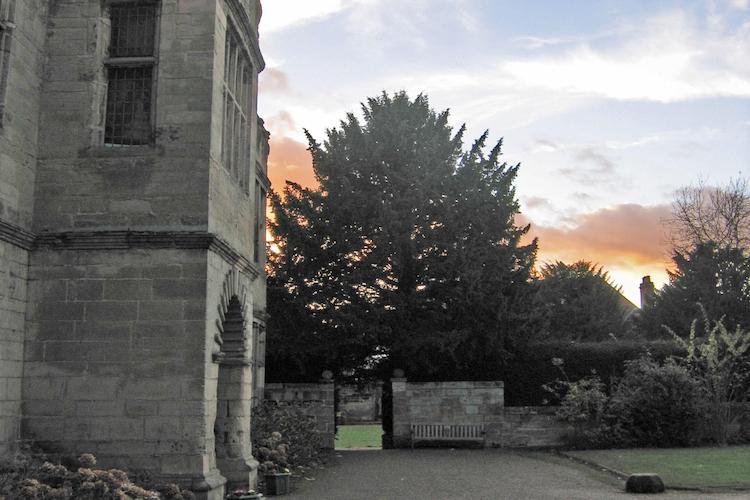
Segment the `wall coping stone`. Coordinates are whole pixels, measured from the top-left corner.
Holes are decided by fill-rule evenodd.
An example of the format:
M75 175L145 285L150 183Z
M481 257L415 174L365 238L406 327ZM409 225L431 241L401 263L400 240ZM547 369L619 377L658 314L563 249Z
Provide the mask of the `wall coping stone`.
M432 389L432 388L439 389L479 388L495 388L504 387L504 381L450 381L448 382L408 382L409 386L415 386L413 387ZM399 379L391 379L395 381Z

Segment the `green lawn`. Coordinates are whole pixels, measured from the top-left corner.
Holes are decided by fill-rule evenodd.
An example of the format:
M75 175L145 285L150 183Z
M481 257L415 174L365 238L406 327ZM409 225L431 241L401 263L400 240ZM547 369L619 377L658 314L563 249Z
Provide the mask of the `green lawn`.
M367 448L381 448L381 440L382 428L380 424L375 425L339 425L335 445L336 449Z
M667 487L715 487L750 488L750 446L733 446L724 448L639 449L613 450L596 450L568 452L571 456L578 457L627 474L639 472L653 472L659 474Z

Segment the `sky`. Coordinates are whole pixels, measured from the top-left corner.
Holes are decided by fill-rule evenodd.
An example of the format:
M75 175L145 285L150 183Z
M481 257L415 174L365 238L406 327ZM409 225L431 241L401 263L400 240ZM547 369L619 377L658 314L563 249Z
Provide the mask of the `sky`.
M505 162L521 165L516 185L523 221L531 223L531 234L539 238L539 262L589 260L604 267L630 300L640 305L638 287L642 276L649 275L658 287L666 283L670 257L665 224L675 190L703 179L708 185L721 185L740 175L750 176L750 0L578 0L574 2L530 0L264 0L259 36L267 67L260 76L259 111L271 133L270 178L275 189L282 190L286 179L311 187L316 185L303 129L322 142L327 129L338 125L347 112L358 112L366 97L406 90L412 97L424 92L435 110L450 109L450 123L455 129L466 123L465 147L487 129L493 142L502 138Z

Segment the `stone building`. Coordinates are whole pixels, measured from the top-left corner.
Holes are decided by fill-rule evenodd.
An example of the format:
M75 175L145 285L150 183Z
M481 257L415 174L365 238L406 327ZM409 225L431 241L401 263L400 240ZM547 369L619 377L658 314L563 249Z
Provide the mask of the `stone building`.
M52 452L94 452L104 465L145 469L188 486L205 498L221 498L226 483L253 481L257 464L252 460L249 437L249 416L253 394L262 394L265 293L264 259L267 134L257 115L257 76L265 65L258 44L259 0L0 0L0 453L7 453L21 440L31 441Z

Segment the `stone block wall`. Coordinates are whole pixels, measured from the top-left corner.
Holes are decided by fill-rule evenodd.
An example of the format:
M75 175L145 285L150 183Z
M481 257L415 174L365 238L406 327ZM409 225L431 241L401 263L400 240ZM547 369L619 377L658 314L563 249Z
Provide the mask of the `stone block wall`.
M311 383L293 383L281 384L277 383L265 385L265 400L275 402L281 405L286 405L298 407L309 417L315 421L317 431L320 435L323 448L330 449L335 449L334 383L330 381L325 381L317 384Z
M382 419L381 405L382 393L382 382L361 388L354 386L341 386L337 388L338 392L338 402L337 415L338 423L343 424L367 423L378 422Z
M28 254L34 237L30 232L32 220L34 181L37 164L37 134L39 110L39 99L45 43L47 2L42 0L24 0L15 2L14 29L7 31L10 51L7 61L8 78L4 85L0 73L0 455L13 449L18 439L21 407L21 385L26 305L26 285Z
M398 447L411 447L410 424L483 424L485 432L483 446L516 448L565 446L568 434L573 430L570 426L554 417L557 407L504 407L504 383L499 381L481 382L446 382L412 383L400 378L395 378L391 380L393 395L393 446Z
M0 241L0 456L13 449L19 436L19 427L21 412L21 383L23 371L23 349L25 325L26 297L27 251L12 244Z
M209 476L209 457L212 452L213 421L208 418L207 394L215 401L216 386L203 376L211 355L206 349L206 250L128 250L86 251L39 249L32 254L29 279L29 309L23 385L23 437L51 451L94 452L105 465L148 469L154 473L179 479Z
M267 150L265 153L266 134L261 120L250 119L248 139L251 144L249 186L243 189L222 164L223 103L224 98L225 44L216 43L214 47L214 64L211 70L214 83L211 96L213 110L219 110L212 115L210 125L211 145L209 159L209 186L208 227L210 232L217 235L242 252L254 256L255 245L259 245L256 264L261 269L265 263L265 230L261 231L260 242L254 240L255 213L259 188L268 193L271 184L267 177ZM235 14L238 6L236 1L217 1L215 22L212 28L214 39L224 40L231 25L241 37L243 32ZM253 69L251 88L251 106L256 107L258 90L258 73L264 69L265 63L259 50L254 50L258 43L250 41L247 46L251 48L246 54ZM250 23L246 27L252 36L257 37L257 23L259 19L260 3L255 0L242 0L242 6L248 9ZM264 284L255 291L265 297Z
M213 79L216 4L210 1L190 2L174 0L162 0L158 22L156 89L152 104L155 109L154 144L142 146L108 147L103 145L103 104L106 97L105 59L107 55L109 24L105 2L98 0L67 0L63 2L51 2L47 34L49 42L41 99L40 142L35 197L34 232L80 230L161 230L206 231L208 226L210 126L213 114L221 114L221 108L212 108L212 91L217 84Z
M393 443L395 447L411 446L410 430L412 424L484 424L503 414L504 406L504 384L500 381L486 381L473 382L469 381L416 383L408 382L404 379L392 379L393 409Z
M501 415L494 416L488 419L485 426L485 447L525 448L546 447L561 447L567 445L567 437L573 429L570 425L556 418L555 414L559 407L505 407Z

